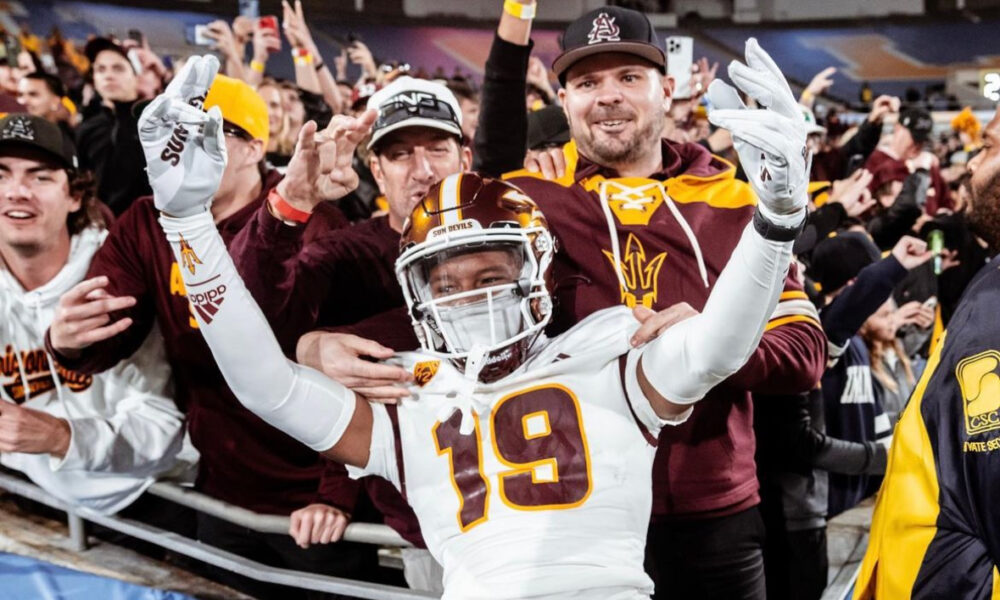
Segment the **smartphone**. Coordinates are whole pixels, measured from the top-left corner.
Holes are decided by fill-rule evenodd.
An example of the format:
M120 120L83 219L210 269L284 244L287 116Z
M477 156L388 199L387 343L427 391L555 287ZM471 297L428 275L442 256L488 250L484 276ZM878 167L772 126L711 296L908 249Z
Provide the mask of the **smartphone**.
M142 45L143 43L143 36L142 32L136 29L130 29L128 32L128 38Z
M186 28L186 41L189 45L204 46L214 45L215 41L206 35L209 27L205 24L201 24L199 25L191 25Z
M259 0L239 0L239 15L252 19L259 19Z
M931 309L935 309L938 303L938 299L933 296L923 302L923 307Z
M267 29L271 29L280 42L280 33L278 27L278 17L271 15L259 17L259 27ZM280 51L280 47L278 48L268 48L269 52L274 53Z
M143 71L143 67L141 62L139 58L138 52L134 48L127 51L127 57L137 75L142 75Z
M691 81L693 58L693 38L686 36L671 36L666 38L667 74L674 79L674 89L673 98L686 99L692 97Z
M278 20L277 16L271 15L259 17L259 24L261 28L272 29L277 35L278 31Z

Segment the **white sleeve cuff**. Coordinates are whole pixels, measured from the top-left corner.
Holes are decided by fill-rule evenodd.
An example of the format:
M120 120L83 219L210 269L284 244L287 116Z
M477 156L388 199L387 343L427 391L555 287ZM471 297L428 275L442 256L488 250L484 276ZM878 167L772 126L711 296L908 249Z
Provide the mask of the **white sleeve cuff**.
M349 465L346 466L349 476L354 479L359 479L366 476L378 476L391 482L397 489L401 488L400 476L396 459L396 442L393 427L385 405L378 403L371 403L373 417L371 443L368 464L362 468Z
M657 437L664 426L677 426L687 421L693 411L693 404L682 413L670 419L663 419L656 414L649 400L642 391L638 379L638 363L642 355L640 350L630 350L626 356L626 364L624 377L627 399L631 406L634 414L640 425L646 428L653 437Z
M49 455L49 467L53 472L75 470L93 470L95 445L101 437L99 429L102 425L89 419L66 419L70 429L70 441L66 452L62 458Z

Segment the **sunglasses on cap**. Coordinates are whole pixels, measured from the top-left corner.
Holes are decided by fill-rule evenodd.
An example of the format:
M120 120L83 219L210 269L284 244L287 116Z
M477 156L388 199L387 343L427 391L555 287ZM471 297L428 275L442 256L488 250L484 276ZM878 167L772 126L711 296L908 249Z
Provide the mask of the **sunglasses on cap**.
M412 118L423 118L451 122L459 126L458 118L451 106L446 102L441 100L430 94L419 94L415 101L414 94L407 93L390 99L379 106L377 119L374 126L375 131Z

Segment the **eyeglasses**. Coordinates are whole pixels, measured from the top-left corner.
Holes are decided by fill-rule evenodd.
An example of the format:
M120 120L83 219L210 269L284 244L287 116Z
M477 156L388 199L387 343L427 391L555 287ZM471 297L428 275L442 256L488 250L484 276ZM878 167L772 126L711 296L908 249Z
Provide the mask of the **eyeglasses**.
M245 141L251 141L253 138L244 130L234 125L224 124L223 127L223 134L228 137L233 137L241 139Z
M391 126L411 118L424 118L443 121L448 121L459 127L458 117L450 105L431 94L422 92L400 94L379 105L379 115L374 126L375 130Z

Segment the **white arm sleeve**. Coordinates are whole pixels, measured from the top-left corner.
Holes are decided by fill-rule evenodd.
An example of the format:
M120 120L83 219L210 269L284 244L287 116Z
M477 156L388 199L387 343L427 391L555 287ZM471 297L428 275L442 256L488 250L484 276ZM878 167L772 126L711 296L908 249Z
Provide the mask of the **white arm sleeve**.
M371 445L369 451L369 463L363 467L346 466L348 473L354 480L371 475L382 477L394 485L397 489L401 491L401 482L398 463L396 457L396 442L393 427L385 405L377 403L372 403L373 422L372 427Z
M354 393L318 372L288 360L284 355L264 316L239 276L209 211L188 217L172 218L161 215L159 221L177 260L192 310L199 324L199 328L231 390L244 406L270 424L317 451L329 450L341 438L352 418L356 401Z
M668 401L679 404L689 404L698 401L712 388L742 367L756 348L782 291L789 266L792 242L767 241L749 224L715 285L701 314L673 326L642 349L642 368L648 382Z

